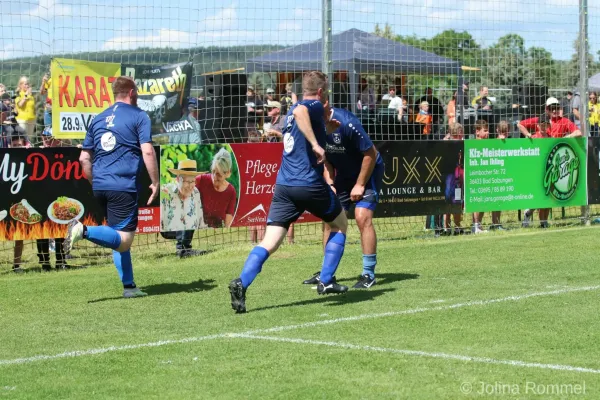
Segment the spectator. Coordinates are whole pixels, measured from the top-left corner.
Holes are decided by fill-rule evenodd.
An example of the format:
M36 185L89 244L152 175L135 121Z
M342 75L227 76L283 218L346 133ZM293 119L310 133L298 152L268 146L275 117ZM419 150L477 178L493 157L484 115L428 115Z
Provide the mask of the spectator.
M468 81L463 83L463 104L464 108L468 108L472 106L469 97L469 93L470 89L469 87L470 83Z
M573 96L573 92L571 91L567 91L566 95L562 100L561 98L560 103L562 111L562 116L566 117L572 121L574 120L574 117L571 108L571 103Z
M44 122L45 128L51 127L52 123L52 92L51 88L52 82L52 78L49 77L49 74L44 74L42 82L40 89L40 94L48 96L46 98L44 114Z
M447 120L449 127L456 122L456 107L457 93L456 90L453 94L452 98L449 102L447 106L446 112ZM462 130L462 125L461 128Z
M263 103L259 96L256 93L253 86L248 86L247 93L247 99L246 104L248 116L248 120L255 123L259 124L261 118L264 114Z
M265 123L263 126L264 135L267 142L275 142L279 141L282 137L282 133L284 126L285 117L281 115L281 110L282 106L281 103L275 101L271 101L265 107L267 111L267 116L265 119Z
M17 114L16 119L19 126L25 131L28 138L32 138L35 131L36 118L35 107L35 100L32 94L32 89L27 77L22 76L19 81L17 90L18 94L15 100L16 105L15 109Z
M455 189L460 189L461 193L461 197L460 204L464 198L464 168L462 164L462 157L455 168L453 177L454 187L450 191L450 195L455 202L458 202L455 196ZM451 217L454 219L454 235L462 234L463 232L461 224L462 220L462 213L457 213L455 214L449 214L445 215L445 230L446 234L452 234L451 221ZM463 126L459 123L454 122L449 125L447 134L443 140L464 140L464 131Z
M480 140L489 138L489 130L488 123L484 120L479 119L475 123L476 139ZM484 216L484 212L474 212L473 215L473 221L472 234L478 234L488 232L481 229L481 223Z
M436 133L438 126L444 117L444 110L442 104L439 99L433 96L433 90L431 87L427 87L424 95L419 99L419 105L426 101L429 105L429 113L432 119L432 128L430 129L431 133Z
M275 92L273 88L269 87L268 87L266 91L266 97L264 103L267 104L270 102L276 101L275 100Z
M573 122L566 118L561 116L561 110L560 103L555 97L549 97L546 102L546 115L541 117L534 117L520 121L517 126L520 132L527 138L535 138L552 137L556 138L567 137L578 137L582 136L581 132ZM548 220L550 209L539 209L540 228L549 228ZM523 222L524 227L529 226L534 210L525 210ZM530 130L535 130L534 134L530 133Z
M571 99L570 107L573 118L572 117L572 122L574 122L577 128L577 129L581 129L581 125L580 116L581 106L582 102L581 97L579 91L575 90L572 98Z
M5 92L6 94L6 87L5 85L0 83L0 96L2 96Z
M5 92L0 97L0 148L6 148L10 147L10 141L13 136L21 136L27 143L26 133L18 124L16 120L16 116L12 102L11 96Z
M592 91L589 95L589 101L588 106L590 131L589 136L598 136L599 131L600 117L600 103L598 105L597 92Z
M566 118L560 116L561 112L560 103L555 97L549 97L546 102L546 114L544 118L536 117L530 118L520 121L517 125L518 129L524 136L529 138L534 137L542 137L546 134L551 137L557 138L566 137L577 137L582 136L581 132L573 122ZM539 123L544 121L547 117L550 127L547 132L542 132L539 127ZM534 134L529 133L531 130L535 130Z
M480 86L479 95L472 100L472 105L476 110L492 111L493 105L491 101L488 97L488 87L484 86Z
M506 120L502 120L497 124L496 130L497 138L501 140L505 140L510 137L510 124ZM492 211L492 224L490 229L500 231L505 231L506 229L502 226L501 221L501 211Z
M13 261L13 267L12 271L15 273L21 273L25 271L22 267L22 257L24 246L23 240L14 240ZM23 135L15 134L10 137L10 148L20 148L27 147L28 143Z
M333 104L334 106L346 109L351 109L351 99L349 87L348 77L348 73L343 71L337 71L334 73L333 92L332 90L333 98Z
M418 115L416 117L415 122L423 124L422 134L427 135L431 134L432 121L432 117L429 111L429 104L426 100L420 103Z
M185 121L190 124L180 124L183 129L174 131L168 133L169 144L202 144L201 133L201 126L198 120L199 103L197 98L190 97L187 102L186 106L182 110L183 114L179 121Z
M361 81L361 94L358 101L358 106L359 110L366 111L374 111L376 107L376 103L374 90L368 85L367 81L363 78Z
M202 174L196 177L196 186L199 190L204 208L204 221L209 227L214 228L230 227L232 222L236 204L236 192L234 187L226 180L231 176L232 162L231 155L226 149L222 148L213 158L211 166L211 173L206 174Z
M50 256L51 240L54 241L54 245L56 261L55 270L70 269L66 261L67 258L63 248L64 238L54 238L52 239L37 239L36 242L38 259L41 266L42 270L47 272L52 270L50 263ZM46 127L42 133L42 147L45 148L69 146L72 142L69 140L61 140L57 139L52 136L52 130L51 125Z
M282 115L286 115L294 103L295 104L297 101L297 96L292 90L293 85L290 81L290 83L287 83L285 88L285 92L280 99L280 102L282 106L281 113Z
M395 87L391 86L390 86L387 94L383 96L382 100L388 101L388 108L390 109L394 109L398 110L403 108L403 99L400 97L396 95L396 91Z
M176 182L161 186L160 207L161 205L161 231L176 231L176 255L181 258L204 254L205 251L192 250L192 242L194 231L200 229L207 227L204 221L202 202L200 194L198 190L195 186L195 178L203 172L197 172L197 162L194 160L185 160L178 162L178 169L169 169L169 172L176 176Z

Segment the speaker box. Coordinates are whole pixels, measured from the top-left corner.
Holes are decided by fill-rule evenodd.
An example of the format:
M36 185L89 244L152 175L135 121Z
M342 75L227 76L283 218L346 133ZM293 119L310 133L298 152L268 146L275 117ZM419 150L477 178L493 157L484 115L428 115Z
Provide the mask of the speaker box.
M222 93L223 87L222 79L223 75L217 74L219 75L205 75L204 78L205 96L208 98L218 98L222 97Z
M246 128L247 116L246 100L247 86L247 76L244 74L222 74L222 94L223 104L222 115L223 115L221 127L224 136L228 141L239 142L244 142L247 138Z

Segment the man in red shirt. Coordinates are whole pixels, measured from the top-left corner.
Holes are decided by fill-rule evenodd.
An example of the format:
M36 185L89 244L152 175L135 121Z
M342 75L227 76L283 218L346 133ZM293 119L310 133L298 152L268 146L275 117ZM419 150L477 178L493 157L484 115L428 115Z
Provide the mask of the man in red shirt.
M579 137L583 135L574 123L567 118L560 116L562 112L560 102L555 97L549 97L546 102L546 115L539 117L530 118L520 121L517 126L520 132L527 138L539 138L550 137L554 138L571 137ZM548 219L551 210L547 208L545 209L539 209L540 228L549 228ZM525 228L529 225L534 209L525 210L523 225ZM535 130L534 134L530 133L530 130Z
M545 132L541 132L539 127L540 117L536 117L530 118L520 121L517 126L519 130L525 137L529 138L554 137L552 138L573 137L577 137L582 136L581 132L574 123L567 118L560 116L561 112L560 102L555 97L549 97L546 102L546 116L548 117L550 124L550 128ZM531 130L535 130L534 134L530 133Z

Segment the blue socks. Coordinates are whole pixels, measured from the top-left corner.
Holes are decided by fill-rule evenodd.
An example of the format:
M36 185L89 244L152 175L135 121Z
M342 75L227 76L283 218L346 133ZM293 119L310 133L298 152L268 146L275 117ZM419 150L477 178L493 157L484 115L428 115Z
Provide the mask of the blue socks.
M131 258L131 254L129 250L121 253L113 250L113 260L119 274L121 280L124 286L135 287L133 276L133 271Z
M269 256L269 252L265 248L257 246L252 249L245 263L242 271L240 277L244 289L248 287L262 270L262 266Z
M121 238L118 232L112 228L105 226L85 226L84 238L94 243L103 247L110 248L114 250L120 246L121 242Z
M325 252L322 269L320 275L320 279L323 284L329 284L331 281L336 271L344 252L346 236L343 232L331 232L325 247Z
M375 275L374 273L376 264L377 264L376 254L363 254L363 270L362 275L369 275L371 279L373 279Z

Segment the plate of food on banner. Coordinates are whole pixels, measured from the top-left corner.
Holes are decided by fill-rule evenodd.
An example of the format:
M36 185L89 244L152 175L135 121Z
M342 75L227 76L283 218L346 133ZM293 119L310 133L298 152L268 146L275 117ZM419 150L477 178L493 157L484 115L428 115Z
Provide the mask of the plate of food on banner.
M21 202L14 204L10 207L10 216L16 221L27 224L35 224L41 222L43 216L33 208L24 198Z
M48 218L52 221L58 224L67 224L74 219L78 220L84 215L84 207L82 203L75 199L63 196L59 197L49 205L47 212Z

